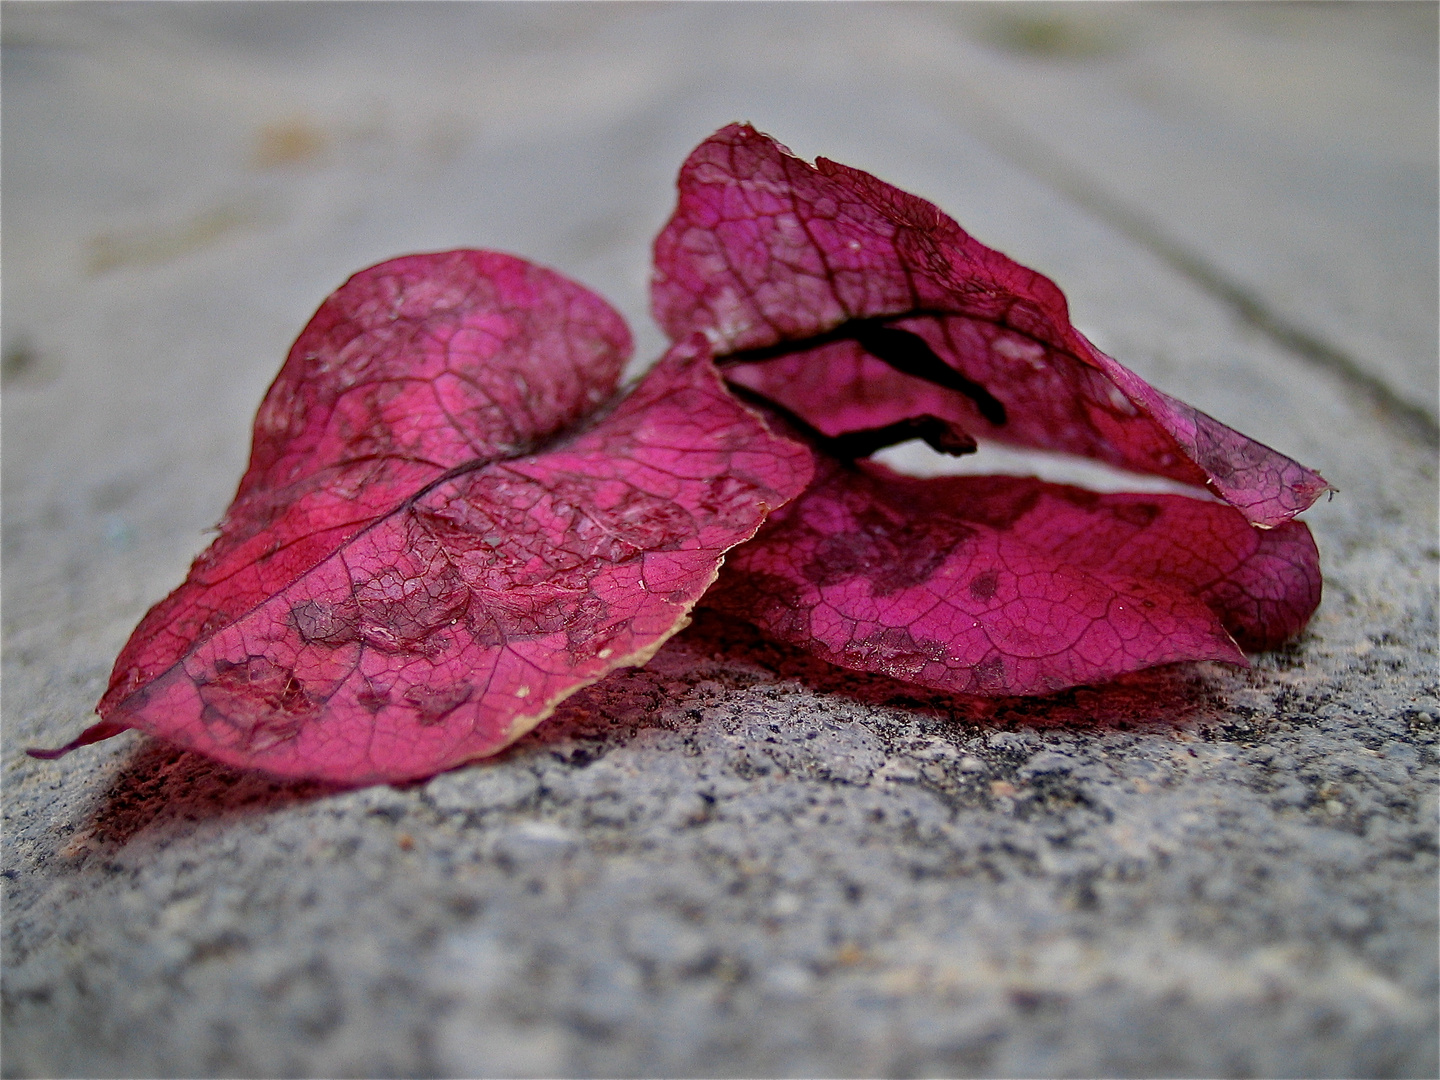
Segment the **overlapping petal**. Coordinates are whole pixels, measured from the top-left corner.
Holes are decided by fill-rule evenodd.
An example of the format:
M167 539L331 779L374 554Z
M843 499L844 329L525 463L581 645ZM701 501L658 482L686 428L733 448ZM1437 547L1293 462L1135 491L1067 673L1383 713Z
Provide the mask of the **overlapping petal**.
M1246 663L1237 642L1251 648L1269 648L1300 631L1319 601L1320 583L1313 541L1306 527L1294 521L1271 530L1254 529L1232 506L1174 495L1100 494L1031 478L989 477L910 478L873 466L822 460L816 482L799 499L774 514L755 541L734 552L707 603L753 622L771 636L807 649L833 663L957 693L992 695L1039 694L1078 684L1099 683L1142 668L1188 659Z
M731 383L776 407L831 452L847 458L919 432L949 453L974 449L977 439L1074 454L1205 488L1223 503L1179 497L1106 496L1010 477L918 481L830 461L817 484L736 555L710 602L839 664L966 693L1030 695L1178 660L1244 660L1239 648L1271 648L1301 630L1319 602L1318 556L1306 526L1290 520L1329 487L1321 476L1154 388L1091 345L1070 323L1065 298L1052 281L976 241L937 208L863 172L823 159L810 166L747 125L731 125L700 144L680 170L678 208L656 241L652 307L672 336L703 332L713 341Z
M1089 343L1070 323L1065 298L1055 283L974 239L933 205L855 169L820 158L813 167L749 126L731 125L700 144L681 169L677 210L656 241L651 306L672 339L703 331L727 364L727 377L777 402L828 435L881 427L909 417L930 415L950 421L979 438L1092 457L1126 469L1206 487L1260 525L1275 526L1305 509L1329 486L1318 474L1150 386Z
M146 617L119 660L97 724L72 747L135 727L228 762L280 774L363 784L423 777L502 748L546 717L563 698L618 667L643 663L675 631L714 579L725 550L753 535L768 511L803 490L812 466L805 448L776 436L724 389L702 338L674 347L632 394L581 430L564 431L608 394L629 343L621 321L602 301L559 276L508 257L469 252L398 260L358 275L327 302L300 340L258 415L251 468L211 550L198 558L186 583Z

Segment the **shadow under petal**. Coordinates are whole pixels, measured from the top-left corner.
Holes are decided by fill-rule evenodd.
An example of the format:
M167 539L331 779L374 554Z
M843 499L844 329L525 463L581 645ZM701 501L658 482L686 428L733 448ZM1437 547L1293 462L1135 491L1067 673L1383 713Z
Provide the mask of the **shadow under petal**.
M1046 696L989 698L954 695L883 676L837 667L792 646L770 641L743 620L704 608L696 610L693 624L666 645L649 670L621 669L562 703L550 719L495 756L458 766L513 763L535 754L559 756L572 765L584 765L647 727L675 728L678 719L663 707L684 693L678 683L706 681L720 674L758 682L792 681L814 694L835 695L867 707L898 709L976 732L985 730L1168 731L1223 717L1230 709L1225 699L1234 679L1221 665L1187 663L1142 670L1096 686L1073 687ZM152 826L270 813L354 790L353 786L318 781L281 779L225 765L160 740L145 738L89 811L86 833L113 851ZM395 787L423 787L429 778Z
M233 768L157 739L144 739L109 788L100 794L90 810L87 825L90 835L110 848L121 848L144 829L173 822L191 822L273 811L348 791L345 786L312 781L281 780L260 773Z
M673 643L723 660L761 667L784 679L794 679L814 692L839 695L866 706L900 708L950 721L987 728L1170 729L1210 717L1226 709L1225 694L1232 679L1242 674L1217 663L1189 662L1164 665L1122 675L1103 684L1073 687L1038 696L985 697L946 693L874 673L855 671L833 665L794 647L766 639L756 628L736 617L704 608L697 610L694 622Z

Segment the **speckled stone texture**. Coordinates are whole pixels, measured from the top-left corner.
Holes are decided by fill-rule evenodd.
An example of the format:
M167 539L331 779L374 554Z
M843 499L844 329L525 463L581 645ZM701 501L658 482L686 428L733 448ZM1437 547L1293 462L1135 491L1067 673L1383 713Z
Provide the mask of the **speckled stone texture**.
M1436 274L1436 6L1002 6L10 6L4 6L4 1076L1106 1075L1429 1076L1437 1075ZM1244 670L1192 664L1041 699L975 703L829 667L707 611L642 669L609 676L499 758L400 789L340 790L268 781L129 735L49 763L24 757L25 745L62 743L88 723L115 654L144 610L179 582L240 477L253 408L311 310L353 270L401 252L481 245L533 257L598 289L627 314L647 364L662 342L646 313L647 246L671 209L673 174L691 145L734 119L749 119L807 157L824 153L934 200L980 238L1058 280L1084 333L1153 383L1322 471L1341 492L1307 514L1321 549L1327 594L1306 636ZM1110 483L1090 470L1055 466L1049 478ZM976 468L1030 464L982 450ZM931 465L910 446L886 460Z

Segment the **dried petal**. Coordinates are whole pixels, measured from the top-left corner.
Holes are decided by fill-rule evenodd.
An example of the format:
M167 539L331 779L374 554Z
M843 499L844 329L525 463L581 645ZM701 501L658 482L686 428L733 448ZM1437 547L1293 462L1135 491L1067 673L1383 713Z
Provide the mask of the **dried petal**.
M1272 530L1255 530L1235 508L1174 495L1104 495L1033 479L1002 477L910 478L873 465L852 466L828 460L809 491L773 516L756 539L734 552L706 603L745 618L779 639L807 648L830 662L954 692L993 695L1034 694L1107 679L1145 667L1183 660L1246 661L1236 644L1267 648L1299 631L1319 601L1320 580L1314 543L1304 525L1293 522Z
M603 301L563 278L505 255L459 252L394 260L358 275L326 302L299 341L257 416L252 464L214 546L197 560L186 583L147 616L122 654L99 710L103 720L73 745L136 727L228 762L283 775L362 783L418 778L497 751L543 720L563 698L618 667L642 663L686 620L730 547L752 536L769 510L797 494L811 475L805 448L775 435L725 391L701 338L673 348L633 393L587 430L554 438L608 395L630 344L623 322Z
M1278 525L1310 505L1329 485L1317 474L1157 390L1091 345L1070 323L1065 297L1054 283L978 242L933 205L860 171L820 158L813 168L749 126L731 125L700 144L680 171L678 208L656 242L652 305L657 318L673 339L703 331L727 363L727 376L783 406L829 436L881 427L924 414L951 421L977 437L1096 458L1123 468L1208 487L1259 525Z
M381 517L453 469L515 455L561 431L611 396L632 347L622 318L598 296L552 272L512 256L481 250L399 257L357 273L323 303L296 341L256 415L250 464L212 546L196 560L185 583L148 613L121 653L99 711L104 715L187 654L196 640L210 636L284 588Z

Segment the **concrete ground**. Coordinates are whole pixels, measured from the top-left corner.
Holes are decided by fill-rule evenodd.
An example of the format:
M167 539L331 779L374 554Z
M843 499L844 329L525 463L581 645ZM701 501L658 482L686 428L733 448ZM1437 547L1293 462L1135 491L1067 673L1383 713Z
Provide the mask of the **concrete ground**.
M1436 5L392 6L6 4L3 9L4 449L4 1076L974 1075L1437 1076ZM643 364L662 346L646 312L647 246L671 209L673 175L691 145L736 118L933 199L982 239L1057 279L1087 335L1162 388L1321 470L1341 491L1307 515L1322 550L1326 599L1305 637L1246 671L1188 665L1043 699L975 703L837 670L705 615L643 669L606 678L501 757L409 787L342 792L244 775L132 733L51 763L24 757L24 746L65 742L87 724L115 654L144 610L180 581L241 475L253 410L294 336L323 297L355 269L403 252L465 246L506 249L554 266L606 294L633 323Z

